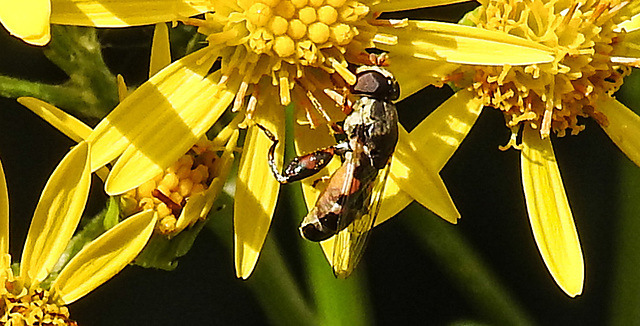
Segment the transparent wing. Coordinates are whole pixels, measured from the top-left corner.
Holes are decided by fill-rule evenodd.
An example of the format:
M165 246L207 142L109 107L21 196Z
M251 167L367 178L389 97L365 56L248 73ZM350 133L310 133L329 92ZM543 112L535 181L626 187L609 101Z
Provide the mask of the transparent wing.
M340 230L335 237L332 260L334 273L338 278L346 278L352 273L362 256L380 207L380 203L389 170L389 164L383 169L379 171L372 166L368 158L362 157L363 151L354 150L352 160L359 161L358 172L352 174L351 181L345 183L345 187L350 187L342 193L349 194L344 204L344 208L338 220ZM352 164L355 170L356 164Z

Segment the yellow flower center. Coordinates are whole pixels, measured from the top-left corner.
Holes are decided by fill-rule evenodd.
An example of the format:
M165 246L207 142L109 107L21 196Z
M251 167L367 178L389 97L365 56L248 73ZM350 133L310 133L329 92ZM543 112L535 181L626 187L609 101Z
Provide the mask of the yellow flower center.
M77 323L69 318L69 312L67 307L54 304L55 300L51 300L50 291L39 288L30 290L25 287L21 279L13 277L8 265L4 267L5 272L4 276L9 276L4 279L3 286L0 291L1 302L0 305L0 325L77 325Z
M540 0L523 1L511 0L494 0L483 6L470 18L478 27L490 30L497 30L532 40L553 49L555 53L555 60L549 63L517 67L482 67L462 68L453 74L461 85L469 85L484 100L484 104L504 111L509 128L527 122L545 137L553 130L560 136L564 136L568 127L574 135L585 128L578 123L577 117L591 117L605 124L607 119L596 110L595 102L604 97L608 97L620 87L623 78L630 73L630 68L611 62L611 56L616 46L625 35L617 30L617 26L625 17L622 12L627 2L618 0L590 1ZM459 76L465 76L466 81L462 81Z
M176 223L188 198L207 189L213 180L219 173L218 157L211 146L209 140L201 140L198 144L194 145L192 149L164 172L153 179L122 195L120 199L121 207L125 216L129 216L143 210L150 209L155 210L158 217L158 222L155 231L165 235L173 233L176 227Z
M252 92L263 76L269 77L271 85L278 87L281 104L286 105L292 100L291 92L297 80L314 74L307 69L319 69L326 73L338 73L347 84L353 84L356 78L347 68L349 62L356 62L370 45L370 41L375 30L364 19L369 13L369 8L362 3L352 0L239 0L235 3L212 0L215 12L207 15L205 21L191 19L186 22L200 27L199 32L206 35L211 50L214 55L222 57L222 75L227 77L242 76L237 97L241 98L234 103L234 109L243 104L243 98L247 92Z

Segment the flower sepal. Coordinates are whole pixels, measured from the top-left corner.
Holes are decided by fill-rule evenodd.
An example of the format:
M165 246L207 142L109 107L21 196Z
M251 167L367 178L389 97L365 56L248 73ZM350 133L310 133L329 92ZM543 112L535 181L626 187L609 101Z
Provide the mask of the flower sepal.
M132 263L145 268L153 268L171 271L175 269L178 265L178 259L188 253L203 227L208 222L200 220L190 227L184 230L175 236L170 238L164 235L156 233L151 237L147 245L141 253L136 258Z

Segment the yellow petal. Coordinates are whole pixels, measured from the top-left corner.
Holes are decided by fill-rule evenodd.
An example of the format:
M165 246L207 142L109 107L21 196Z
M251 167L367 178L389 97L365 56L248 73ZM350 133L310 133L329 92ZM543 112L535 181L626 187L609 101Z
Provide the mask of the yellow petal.
M109 230L86 246L66 265L51 287L62 304L70 304L104 283L118 273L137 256L146 244L152 233L156 220L153 211L148 210L130 217Z
M640 50L638 47L640 40L640 30L635 30L626 34L622 42L618 42L617 46L613 47L613 51L611 55L615 57L620 57L627 58L631 60L636 59L634 60L640 61ZM635 64L638 66L638 63Z
M149 0L145 1L119 0L51 0L52 4L51 17L51 22L56 24L104 27L120 27L146 25L173 21L203 13L209 10L210 1L174 0Z
M48 103L35 98L27 97L22 97L17 99L18 102L29 109L67 136L78 143L88 138L93 129L85 124L81 121L52 105ZM97 176L104 182L107 178L109 171L106 167L103 167L96 171L95 170Z
M9 253L9 208L8 193L4 171L0 161L0 257L4 256L4 255Z
M416 9L437 6L459 3L463 2L467 2L469 0L383 0L379 1L375 1L370 7L371 11L376 13L381 12L385 12L400 11Z
M128 89L125 81L123 76L119 74L116 77L116 81L118 93L119 102L122 102L128 95Z
M395 216L412 202L413 198L401 189L397 183L392 178L388 178L384 191L379 212L374 225L374 227L386 221Z
M640 8L635 1L631 6L635 6L633 14L630 19L619 24L618 23L618 27L627 31L627 32L631 32L640 29L640 13L638 13L638 9Z
M538 132L526 125L523 132L521 160L522 176L523 185L529 218L536 243L543 259L550 273L561 289L571 297L581 294L584 282L584 262L578 236L550 140L549 138L541 139Z
M184 85L196 88L200 91L199 85L206 85L205 90L209 83L204 77L212 64L214 59L200 63L209 55L206 51L198 51L175 62L143 84L101 121L87 140L92 145L91 149L92 171L110 162L122 153L130 143L130 139L137 137L146 129L150 127L157 127L157 120L164 115L172 115L167 118L174 118L178 120L176 111L189 101L189 98L180 96L180 87Z
M20 97L17 101L39 116L57 129L76 142L80 142L88 138L93 130L81 121L52 105L48 103L32 97Z
M460 66L459 64L453 64L440 61L426 60L413 56L413 49L405 47L396 49L399 50L388 53L388 60L390 64L388 68L391 71L401 87L401 94L398 101L402 100L422 89L430 85L438 85L442 84L442 80Z
M270 226L280 186L271 173L267 164L267 152L272 143L257 126L253 126L248 128L237 177L234 204L234 246L236 273L237 277L247 279L253 271ZM281 114L273 114L270 120L256 121L266 127L282 139L284 124ZM283 146L278 146L277 150L278 162L282 162ZM261 110L267 109L263 106Z
M415 57L427 60L434 60L442 62L479 65L496 65L501 66L507 64L514 66L551 62L554 58L552 49L533 41L496 31L490 31L468 26L440 22L424 21L400 21L388 26L378 27L378 33L374 38L377 47L390 52L399 51L410 53Z
M0 0L0 23L13 35L32 45L46 45L50 40L50 21L51 5L49 0L22 0L18 1L12 0Z
M214 179L207 190L199 193L189 198L176 223L175 232L179 232L199 219L205 219L211 209L216 198L222 189L227 179L234 160L234 152L236 148L239 135L239 131L236 129L231 136L219 161L222 162L218 174Z
M89 146L83 142L73 148L60 163L51 176L44 189L35 211L22 254L20 275L29 278L33 285L44 280L65 249L67 244L75 230L85 207L91 181L89 159Z
M476 98L473 92L466 90L460 90L427 116L411 133L411 141L427 164L430 164L435 170L440 171L456 151L475 123L483 107L481 99Z
M401 126L399 137L399 141L393 156L391 163L391 173L390 177L397 183L399 187L421 204L437 215L451 223L456 223L460 216L448 192L444 183L440 177L438 171L420 161L416 156L416 150L409 141L409 135Z
M640 118L637 114L615 99L611 98L597 103L597 110L604 114L608 120L608 126L601 126L614 143L637 165L640 166Z
M155 74L171 63L171 56L169 38L169 32L166 23L158 23L155 28L153 37L150 60L149 77L153 76Z
M482 109L482 103L471 91L461 90L452 96L424 119L410 134L410 141L415 150L418 160L430 166L433 171L440 171L455 152L474 124ZM413 199L398 187L394 180L389 180L386 186L382 204L376 225L381 223L392 217L407 206Z
M111 195L120 194L136 187L157 175L191 148L219 118L234 98L238 83L231 80L224 84L217 84L221 74L217 72L203 79L202 65L211 67L196 60L200 57L191 55L178 61L157 74L128 97L98 125L89 139L98 148L91 154L99 157L91 163L93 168L99 167L117 156L123 148L127 148L114 166L105 186L106 191Z

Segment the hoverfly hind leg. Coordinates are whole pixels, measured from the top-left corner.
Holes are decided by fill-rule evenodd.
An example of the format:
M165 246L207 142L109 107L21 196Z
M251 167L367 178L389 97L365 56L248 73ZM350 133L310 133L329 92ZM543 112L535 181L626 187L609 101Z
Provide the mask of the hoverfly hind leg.
M345 144L340 144L317 150L305 155L295 157L285 166L283 173L280 173L275 160L275 149L279 141L270 131L258 123L257 125L273 143L268 152L268 164L274 176L279 183L284 184L304 179L317 173L325 167L336 153L341 155L346 151Z
M271 146L268 153L268 164L272 173L277 181L282 184L285 184L289 182L287 177L286 177L280 173L276 165L275 158L274 159L275 153L275 149L279 141L272 132L265 127L259 124L256 124L272 142Z

